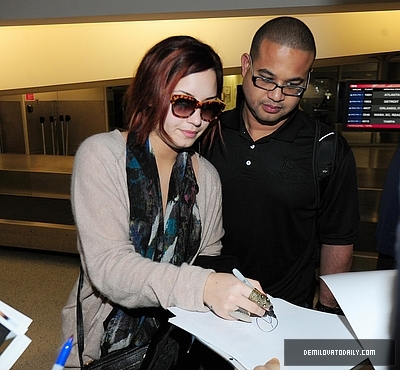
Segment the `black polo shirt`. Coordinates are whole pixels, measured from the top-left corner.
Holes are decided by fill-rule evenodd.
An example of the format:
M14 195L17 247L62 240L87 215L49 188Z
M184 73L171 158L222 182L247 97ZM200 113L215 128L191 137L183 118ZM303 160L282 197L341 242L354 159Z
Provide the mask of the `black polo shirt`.
M241 265L242 272L245 276L260 281L264 290L272 296L282 298L295 304L304 304L313 292L313 285L318 258L318 248L321 243L337 245L353 244L356 238L359 217L358 210L356 170L354 156L344 138L340 137L338 142L336 168L332 175L322 198L322 204L320 216L315 203L315 187L313 179L312 159L315 130L315 121L299 110L295 111L285 124L269 136L253 141L245 128L240 107L222 114L221 120L223 127L223 143L218 140L206 156L217 169L221 177L223 198L223 221L225 232L222 253L237 256Z

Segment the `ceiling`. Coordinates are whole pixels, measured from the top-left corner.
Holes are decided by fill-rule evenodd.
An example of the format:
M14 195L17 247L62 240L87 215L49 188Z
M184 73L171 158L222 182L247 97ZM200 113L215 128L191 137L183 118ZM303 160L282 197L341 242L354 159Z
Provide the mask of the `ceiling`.
M372 0L268 0L268 7L265 0L232 0L228 1L222 0L179 0L171 1L149 0L143 1L121 0L116 1L102 0L34 0L15 0L11 1L0 1L0 26L19 25L102 22L138 21L170 19L192 19L218 17L268 16L298 14L308 14L394 10L400 9L400 0L395 1L385 0L376 1Z

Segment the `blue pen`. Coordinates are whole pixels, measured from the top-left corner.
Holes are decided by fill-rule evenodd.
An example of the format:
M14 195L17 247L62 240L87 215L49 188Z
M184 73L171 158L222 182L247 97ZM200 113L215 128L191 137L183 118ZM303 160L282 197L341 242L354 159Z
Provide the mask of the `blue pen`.
M73 342L73 336L71 336L64 344L61 349L56 361L51 370L63 370L68 357L71 351Z

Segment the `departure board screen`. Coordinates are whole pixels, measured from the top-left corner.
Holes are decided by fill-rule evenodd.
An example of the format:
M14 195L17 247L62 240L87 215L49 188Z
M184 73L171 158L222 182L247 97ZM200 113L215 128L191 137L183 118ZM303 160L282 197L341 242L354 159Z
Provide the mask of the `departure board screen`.
M346 81L344 100L343 128L348 130L369 131L395 131L400 129L400 81L396 82L390 81Z

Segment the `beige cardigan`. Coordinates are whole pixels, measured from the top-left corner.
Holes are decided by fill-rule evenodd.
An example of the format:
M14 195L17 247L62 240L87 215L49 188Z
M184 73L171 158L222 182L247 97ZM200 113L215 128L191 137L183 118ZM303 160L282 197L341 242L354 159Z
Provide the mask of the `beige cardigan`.
M129 239L129 202L125 164L126 160L126 143L120 132L116 130L109 133L103 133L92 136L84 141L76 154L72 179L71 198L78 234L78 248L86 277L82 291L85 341L84 362L99 358L100 340L103 333L103 322L112 309L109 300L129 308L138 307L161 306L165 308L175 306L190 310L208 311L203 302L203 292L206 281L212 270L208 270L186 264L178 267L171 264L154 262L136 253ZM223 234L221 204L221 189L219 177L214 167L203 157L197 156L199 165L198 178L199 192L197 198L202 224L202 239L198 254L207 255L219 255L222 246L220 240ZM62 312L63 330L62 341L74 334L74 344L66 368L79 368L76 340L76 283Z

